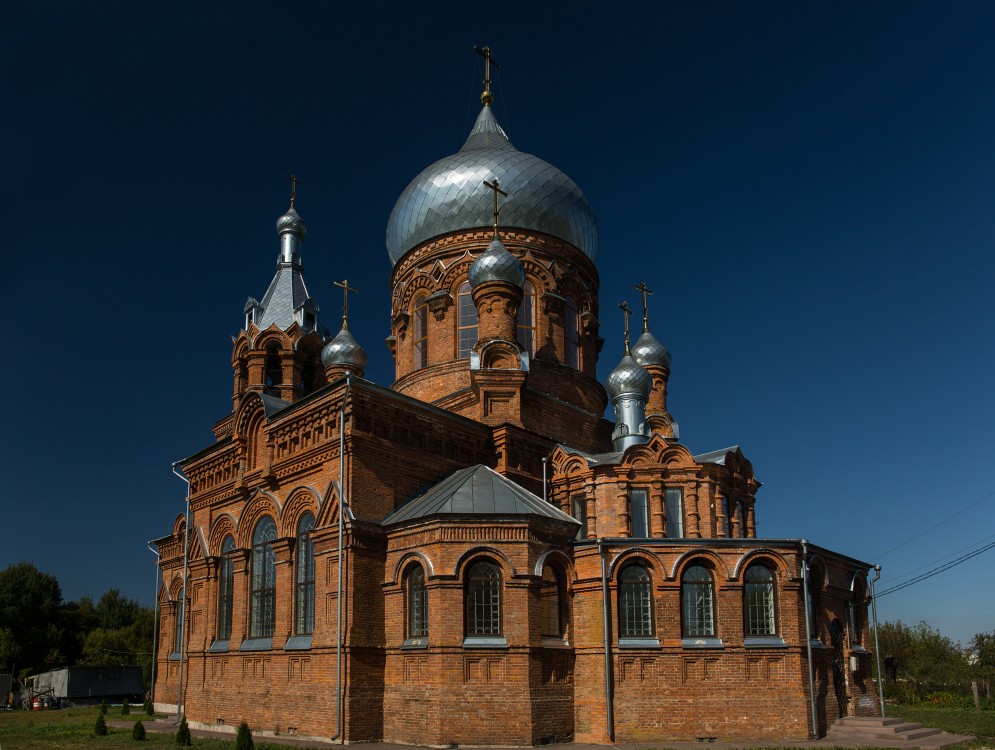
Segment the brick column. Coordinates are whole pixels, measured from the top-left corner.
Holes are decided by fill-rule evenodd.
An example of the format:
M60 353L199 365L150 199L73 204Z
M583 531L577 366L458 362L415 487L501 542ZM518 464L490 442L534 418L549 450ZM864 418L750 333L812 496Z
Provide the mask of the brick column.
M701 538L700 525L699 498L697 490L699 485L695 482L692 482L687 485L686 490L685 502L686 506L684 509L686 520L685 536L689 538Z
M296 540L292 537L276 539L272 544L275 560L275 578L276 594L274 631L272 648L276 649L282 648L293 631L295 588L293 558L293 550Z
M233 592L232 629L230 641L230 651L236 651L245 639L248 631L248 620L251 590L251 577L249 567L251 554L251 550L236 549L231 554L233 569Z
M654 538L666 538L665 509L665 495L662 482L658 481L654 481L651 485L651 489L648 495L648 499L650 514L650 536Z

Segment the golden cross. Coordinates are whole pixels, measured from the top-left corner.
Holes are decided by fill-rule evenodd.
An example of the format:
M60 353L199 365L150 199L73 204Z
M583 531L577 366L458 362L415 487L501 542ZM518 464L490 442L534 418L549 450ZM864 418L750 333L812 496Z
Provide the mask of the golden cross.
M630 354L629 329L629 316L631 315L631 311L626 300L617 307L623 311L624 317L624 336L625 350L626 354Z
M492 64L495 68L500 69L500 65L492 58L490 49L487 45L483 48L476 46L474 48L477 53L484 57L485 61L485 68L484 91L481 95L481 101L486 105L490 105L493 100L493 96L490 90L491 81L490 80L490 68Z
M358 290L350 286L348 280L344 280L341 282L333 281L333 285L337 286L343 289L344 300L343 305L343 321L342 325L344 329L348 328L347 324L348 308L348 293L351 291L358 294Z
M498 239L499 206L498 199L498 194L506 198L510 195L499 187L499 181L495 178L493 183L483 180L483 185L492 190L494 202L493 215L493 219L494 239Z
M640 284L634 286L635 289L641 292L642 297L643 315L643 332L648 332L647 296L654 294L647 286L645 282L641 282Z
M290 207L293 208L295 207L296 195L297 187L302 184L294 174L290 174L285 176L292 184L290 199Z

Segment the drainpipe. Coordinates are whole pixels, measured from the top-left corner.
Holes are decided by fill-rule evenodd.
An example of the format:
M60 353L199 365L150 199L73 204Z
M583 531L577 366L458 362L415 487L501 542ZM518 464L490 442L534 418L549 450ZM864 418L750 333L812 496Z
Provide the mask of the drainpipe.
M604 555L603 540L599 537L598 542L599 555L601 559L601 577L603 600L603 626L604 636L606 723L609 741L614 742L615 738L613 697L613 675L610 646L610 599L607 575L607 563Z
M818 739L818 725L816 707L813 657L811 640L811 619L809 589L809 572L807 548L807 540L801 539L803 591L805 616L805 628L808 670L810 707L812 727L810 736L814 739Z
M339 417L339 430L340 434L339 449L340 453L339 468L339 496L337 566L337 613L336 636L336 693L337 709L336 732L331 741L339 740L343 733L343 719L342 715L344 703L342 689L342 629L343 607L342 601L343 581L343 555L344 511L347 506L344 477L345 473L344 455L345 451L344 428L344 416L347 400L351 387L350 374L346 373L346 386L342 400Z
M871 595L872 617L874 630L875 652L875 658L877 669L877 677L881 717L885 718L885 705L883 693L883 686L881 657L878 638L878 625L876 609L876 596L874 583L881 577L881 565L875 565L874 569L876 573L875 577L869 581L870 585Z
M154 693L157 659L158 632L159 614L158 600L159 578L159 563L160 553L153 545L153 541L149 540L147 544L148 549L156 556L155 579L155 595L153 600L154 610L154 623L153 642L151 651L152 655L150 686L150 700L154 707Z
M190 523L190 480L176 470L179 462L175 462L172 466L172 470L175 475L185 482L187 486L183 557L184 561L183 572L183 583L181 597L182 608L180 626L180 656L177 711L177 723L182 719L182 702L184 671L184 664L186 653L186 630L185 625L187 613L186 607L187 599L188 555L188 543Z
M543 456L542 461L543 487L542 499L548 502L547 491L547 457Z

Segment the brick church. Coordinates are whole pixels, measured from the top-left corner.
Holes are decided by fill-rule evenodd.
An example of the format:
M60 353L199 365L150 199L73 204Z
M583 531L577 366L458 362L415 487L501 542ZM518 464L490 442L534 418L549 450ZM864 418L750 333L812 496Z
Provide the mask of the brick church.
M276 222L279 250L275 275L261 300L249 298L231 356L234 378L232 411L213 425L214 442L177 464L189 483L189 510L158 543L163 574L154 695L159 710L182 710L193 726L234 728L243 718L257 731L357 742L382 741L423 745L532 745L565 740L597 743L705 738L766 740L820 737L838 716L877 713L867 617L869 564L797 539L759 538L755 502L761 485L739 446L695 454L682 443L666 402L672 355L651 331L647 285L642 284L641 334L607 346L620 361L603 385L595 375L604 340L599 329L598 227L585 195L563 171L514 146L494 116L488 79L479 116L461 149L423 169L398 198L387 227L392 315L387 340L397 373L389 386L364 379L366 352L348 329L347 306L338 335L329 336L304 282L301 257L307 229L294 204Z

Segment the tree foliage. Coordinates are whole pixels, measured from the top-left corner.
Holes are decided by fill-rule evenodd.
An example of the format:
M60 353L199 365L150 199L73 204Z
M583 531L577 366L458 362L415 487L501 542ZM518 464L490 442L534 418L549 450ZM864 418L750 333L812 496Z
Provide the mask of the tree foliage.
M932 692L964 687L969 684L969 662L959 645L924 622L911 627L899 621L883 623L879 628L879 641L888 691L901 702L916 702Z

